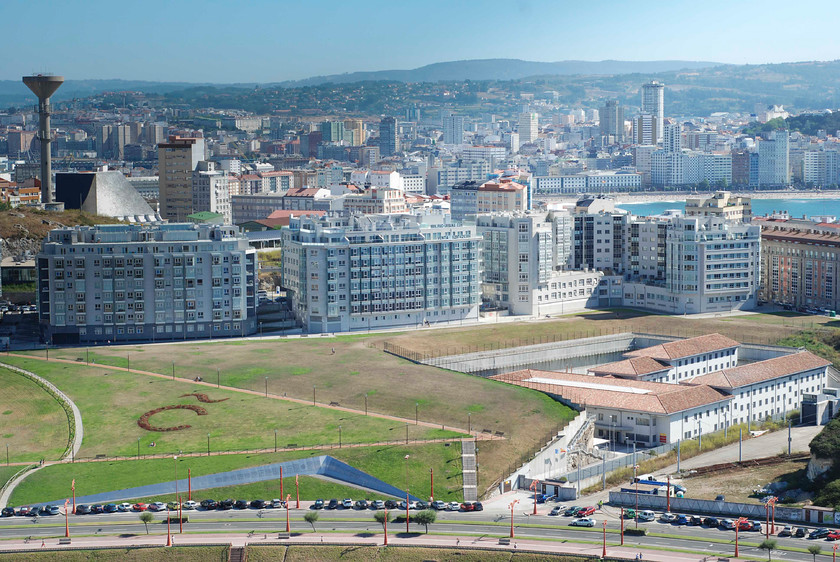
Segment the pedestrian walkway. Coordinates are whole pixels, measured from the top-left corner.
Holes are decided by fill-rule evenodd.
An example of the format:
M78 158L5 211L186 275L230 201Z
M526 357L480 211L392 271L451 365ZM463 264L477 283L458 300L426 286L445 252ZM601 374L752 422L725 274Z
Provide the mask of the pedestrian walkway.
M477 474L476 451L475 441L471 439L462 439L461 443L462 449L462 476L464 501L477 501L478 497L477 490Z

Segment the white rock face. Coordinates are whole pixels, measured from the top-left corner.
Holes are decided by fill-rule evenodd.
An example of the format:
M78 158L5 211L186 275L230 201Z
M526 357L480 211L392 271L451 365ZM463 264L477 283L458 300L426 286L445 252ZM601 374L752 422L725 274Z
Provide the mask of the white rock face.
M812 454L807 468L806 475L809 480L813 481L826 472L831 469L833 463L833 459L819 458Z

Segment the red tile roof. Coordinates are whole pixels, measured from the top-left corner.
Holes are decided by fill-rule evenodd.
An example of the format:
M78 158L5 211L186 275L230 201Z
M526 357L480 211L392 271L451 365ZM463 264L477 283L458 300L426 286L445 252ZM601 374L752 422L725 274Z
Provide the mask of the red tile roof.
M685 382L693 384L732 389L810 370L828 366L831 362L821 358L808 351L801 352L756 362L695 377Z
M646 375L653 373L665 371L672 367L651 357L643 356L641 357L632 357L628 359L602 365L589 369L590 372L599 375L635 376Z
M640 357L645 356L660 360L669 361L676 359L698 355L704 353L712 352L739 346L738 342L720 334L710 334L692 338L670 342L626 353L627 357Z

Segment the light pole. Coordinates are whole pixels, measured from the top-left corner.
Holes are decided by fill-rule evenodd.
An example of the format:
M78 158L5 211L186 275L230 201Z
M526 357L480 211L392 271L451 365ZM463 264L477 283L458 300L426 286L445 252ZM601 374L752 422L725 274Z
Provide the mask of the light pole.
M409 496L408 473L408 462L409 456L407 453L404 458L406 489L406 533L410 532L409 531Z
M533 515L537 515L537 489L539 484L539 480L534 480L529 488L533 489L534 494L533 495Z
M519 500L517 499L510 503L509 507L511 511L510 536L510 538L515 538L514 535L514 507L518 502L519 504Z
M171 528L170 511L167 505L167 541L166 545L167 547L171 547L172 546L171 535Z
M434 485L433 468L430 468L430 501L434 501Z
M342 426L340 425L338 426L339 438L339 448L343 447L342 446L342 436L341 431L342 433Z
M367 417L368 413L368 395L366 392L364 396L365 406L365 414Z
M415 407L415 425L418 425L418 416L419 406L419 402L416 402Z
M286 532L289 533L290 531L290 519L289 515L290 499L290 494L286 496L286 511L287 515L286 528Z
M471 434L471 412L468 412L468 434Z
M839 545L838 544L834 544L833 547L833 562L836 562L836 552Z
M210 433L207 433L207 455L210 456Z
M640 467L634 463L634 471L635 493L635 511L634 515L635 523L635 528L638 529L638 484L637 469Z
M274 432L274 451L276 454L277 450L277 429L275 429Z
M607 522L605 519L603 522L603 547L602 558L606 558L607 554L606 553L606 528Z
M741 523L747 521L747 518L741 517L736 520L735 525L735 530L736 534L735 541L735 558L739 558L739 545L738 543L739 531Z
M621 525L620 530L620 546L624 546L624 509L622 506L621 510L620 519L621 519L620 524Z
M386 547L388 543L387 532L388 513L387 508L385 508L384 515L384 544Z
M70 538L69 529L69 517L68 506L69 500L65 500L64 510L65 512L65 536L66 538Z

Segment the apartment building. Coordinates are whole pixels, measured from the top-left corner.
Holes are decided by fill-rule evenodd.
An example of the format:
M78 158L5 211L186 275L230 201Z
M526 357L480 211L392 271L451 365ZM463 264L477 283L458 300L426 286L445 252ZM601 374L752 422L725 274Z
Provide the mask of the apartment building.
M283 244L282 285L291 295L294 313L309 333L373 329L402 326L419 326L425 323L445 323L478 319L480 286L479 271L480 238L473 226L454 225L446 214L423 214L419 215L355 215L344 217L293 217L282 232Z
M224 218L225 224L232 224L231 197L228 182L228 177L226 172L216 170L214 161L200 161L193 173L192 195L193 199L192 205L194 212L209 212L221 214Z
M256 330L257 255L236 227L172 223L149 226L119 225L80 226L56 229L49 233L37 258L39 315L42 341L67 344L95 342L148 341L248 335Z
M734 196L728 191L719 191L710 197L706 198L690 198L686 199L686 203L685 212L687 216L713 216L736 222L748 222L752 219L751 200L749 197Z
M164 219L175 222L184 222L187 216L193 213L192 180L193 173L199 162L205 159L205 144L203 138L190 138L171 135L167 143L158 144L159 175L160 214Z
M359 194L349 194L344 196L341 201L344 211L350 214L399 214L404 213L408 210L406 204L404 195L401 190L390 188L372 187Z

